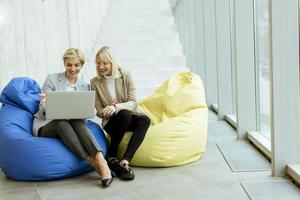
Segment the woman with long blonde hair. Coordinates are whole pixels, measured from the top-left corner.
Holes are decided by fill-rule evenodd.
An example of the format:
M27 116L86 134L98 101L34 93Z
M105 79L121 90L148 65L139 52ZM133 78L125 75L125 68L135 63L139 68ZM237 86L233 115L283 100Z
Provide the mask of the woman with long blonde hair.
M108 153L108 165L118 178L129 180L133 180L135 176L133 171L129 165L135 153L143 141L150 124L150 118L138 111L134 84L130 72L125 70L121 69L110 47L104 46L98 52L95 60L96 64L97 76L91 80L91 89L96 92L96 100L95 104L98 116L102 119L102 125L105 130L111 137L111 141ZM126 131L133 131L133 133L126 150L120 161L117 158L117 149Z

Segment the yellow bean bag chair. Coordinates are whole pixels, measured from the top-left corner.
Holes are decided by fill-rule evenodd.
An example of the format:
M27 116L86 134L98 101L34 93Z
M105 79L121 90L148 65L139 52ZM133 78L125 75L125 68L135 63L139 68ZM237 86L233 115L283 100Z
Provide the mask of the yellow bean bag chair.
M151 119L151 124L147 132L144 140L132 159L131 165L135 166L154 167L165 167L182 165L188 163L198 160L204 153L206 148L207 134L207 124L208 112L205 97L204 89L200 77L193 73L189 72L182 72L176 74L166 81L150 96L139 103L140 109L146 113ZM120 144L117 156L122 157L128 145L132 133L126 133Z

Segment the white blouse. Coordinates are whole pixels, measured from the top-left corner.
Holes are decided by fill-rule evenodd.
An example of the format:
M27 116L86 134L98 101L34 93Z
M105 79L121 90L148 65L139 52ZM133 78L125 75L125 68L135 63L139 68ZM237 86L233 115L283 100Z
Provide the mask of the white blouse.
M112 100L116 100L117 99L116 94L115 83L115 79L111 77L113 76L105 76L105 79L107 84L108 90L111 96Z

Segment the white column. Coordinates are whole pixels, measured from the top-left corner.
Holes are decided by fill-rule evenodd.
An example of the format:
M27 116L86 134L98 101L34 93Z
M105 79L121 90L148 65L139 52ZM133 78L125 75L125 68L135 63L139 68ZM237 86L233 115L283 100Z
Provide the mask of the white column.
M217 66L216 43L216 36L215 13L215 0L204 0L203 11L202 10L204 17L204 32L205 38L204 42L205 54L205 65L206 71L205 69L206 83L206 93L207 101L208 105L216 104L218 102L217 73ZM201 12L200 9L199 12Z
M233 109L232 108L232 86L231 81L232 83L231 72L231 40L230 19L231 21L230 14L230 0L223 0L221 1L216 1L216 26L217 48L217 53L218 87L218 113L219 119L223 119L226 114L231 114Z
M236 76L236 42L235 37L236 39L235 26L235 9L234 11L235 0L229 0L230 2L230 17L231 35L231 68L232 86L232 106L233 104L232 110L232 114L236 115Z
M197 66L196 61L196 33L195 20L196 22L195 15L195 0L189 0L187 1L188 7L188 22L189 26L188 43L188 47L190 51L189 50L190 57L189 55L190 61L190 66L192 70L191 71L198 74L199 75L201 75L201 73L199 69L199 66Z
M236 41L236 76L237 108L237 130L238 138L246 138L246 131L255 131L257 126L256 125L256 117L255 82L255 67L254 44L254 36L253 13L253 0L235 0L235 19Z
M299 31L298 0L291 0L287 1L277 0L271 0L271 6L272 20L271 24L272 28L272 43L271 66L270 70L271 78L271 108L272 152L272 169L273 175L278 176L286 175L286 164L300 164L300 97L299 74Z
M205 53L205 38L204 34L206 27L204 27L204 15L203 10L204 12L203 4L203 0L194 0L195 24L195 42L194 40L195 48L195 60L196 72L200 75L204 85L205 85L206 93L209 91L207 91L206 82L206 78Z

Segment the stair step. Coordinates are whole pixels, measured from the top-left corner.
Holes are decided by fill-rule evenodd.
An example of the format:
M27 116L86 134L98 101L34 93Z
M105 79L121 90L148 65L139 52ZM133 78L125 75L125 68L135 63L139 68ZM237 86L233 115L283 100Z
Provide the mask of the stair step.
M144 29L140 28L132 29L132 30L124 28L124 29L119 28L117 29L114 28L110 29L105 29L107 28L102 29L100 33L98 35L99 39L102 37L112 38L113 40L113 37L118 37L114 39L122 38L126 39L127 38L130 36L152 36L150 37L159 36L167 36L178 35L178 32L177 34L176 29L169 27L169 28L158 30L157 29L155 30L148 31Z
M138 99L144 98L151 95L159 86L160 85L155 85L157 86L145 87L141 87L136 89L136 95Z
M119 58L118 56L118 61L124 66L129 65L127 66L132 66L132 65L136 66L141 65L145 63L146 64L155 64L155 58L151 57L143 56L136 56L126 57L120 56Z
M155 75L153 76L145 76L144 74L144 77L133 77L133 80L136 88L145 87L153 87L153 85L157 85L158 84L158 80Z
M132 49L151 48L178 48L182 49L182 45L181 44L177 39L175 36L174 38L170 38L174 40L173 41L167 42L162 43L156 40L138 40L141 42L133 42L121 40L113 42L103 41L98 41L96 45L97 47L106 45L111 46L114 50L119 49L124 49L124 48L128 50Z
M125 40L122 38L117 38L119 39L114 41L112 40L100 40L96 42L95 43L95 47L106 46L111 46L113 49L118 48L139 48L143 47L145 48L151 46L156 46L154 47L163 46L167 46L174 47L174 45L178 46L182 49L182 45L178 38L175 36L176 37L171 37L165 40L160 42L160 40L156 37L151 38L153 39L146 38L148 39L141 39L129 40ZM103 38L101 39L106 39L104 38Z
M175 67L186 67L186 63L185 56L183 55L180 55L176 56L170 56L166 57L168 56L157 57L157 63L160 63L158 64L162 66Z
M145 77L150 76L154 76L156 75L156 71L152 70L146 70L142 68L139 70L135 70L131 68L130 70L133 77L143 77L143 76ZM144 75L147 74L147 76Z
M125 52L127 51L115 51L115 55L116 53L117 58L121 56L127 56L129 57L133 55L138 56L142 56L146 54L149 56L154 57L160 56L162 55L157 52L154 52L154 51L150 49L145 49L147 50L142 50L138 52L138 51L135 52L131 51ZM170 52L168 51L164 52L163 54L166 56L180 56L181 54L179 50L177 51L175 50ZM172 64L177 67L179 66L179 65L175 63L176 64ZM124 63L123 64L124 66Z
M145 64L149 64L158 65L158 66L167 68L186 67L185 58L185 56L181 54L182 55L172 56L161 56L163 55L156 57L149 57L146 55L138 56L134 55L126 56L126 57L122 55L118 57L118 61L125 67L133 65L136 66Z
M123 43L121 44L128 43L139 43L144 41L145 42L157 42L158 44L163 43L161 44L170 43L180 43L180 40L178 34L174 33L160 33L162 34L155 33L149 34L151 33L142 33L144 32L136 33L127 33L126 37L124 37L124 34L118 33L110 34L107 32L105 33L99 34L99 38L101 38L96 44L100 43L100 45L104 44ZM127 42L122 43L122 41L126 41Z
M129 6L125 4L125 5L117 5L121 7L122 6L122 8L116 8L110 12L109 11L109 15L120 14L126 15L130 13L135 13L137 16L145 13L145 10L150 13L154 11L168 11L172 9L167 5L157 5L159 6L151 5L143 5L143 9L139 8L141 7L140 5L130 6Z
M108 24L150 24L154 23L159 22L159 24L167 25L170 24L175 24L174 19L170 17L152 16L139 16L141 17L133 16L122 17L116 16L117 17L110 16L104 19L104 26Z
M186 72L190 71L189 68L183 67L185 68L181 68L175 69L177 68L171 68L167 69L163 68L164 69L159 70L159 76L157 77L158 81L159 85L160 84L166 80L168 79L175 74L179 72Z
M122 17L124 18L129 16L130 17L144 17L151 16L168 17L172 17L173 19L173 14L171 9L167 8L163 8L165 9L156 9L148 10L140 12L130 12L130 9L125 12L124 11L118 12L109 12L107 16L105 17Z
M133 6L137 5L139 6L152 5L157 6L159 4L164 4L169 5L169 4L168 0L153 0L149 1L133 0L115 0L111 1L111 4L114 4L128 6Z
M105 32L110 31L110 33L112 32L116 32L123 31L127 33L128 32L139 32L137 33L144 32L150 32L173 33L177 33L177 30L176 25L167 25L169 26L158 24L145 24L141 25L131 24L109 24L104 27L103 27L101 31Z
M134 12L138 14L141 13L146 10L148 11L155 10L166 10L171 9L168 3L166 3L160 2L156 3L151 0L152 1L142 1L132 4L125 2L117 3L113 1L111 3L111 7L115 7L115 9L111 9L111 13L110 11L109 14L120 13L129 13L133 11ZM142 7L143 9L140 8Z
M182 48L181 44L177 43L158 44L154 43L145 43L145 44L138 46L140 45L133 45L135 44L128 45L124 45L120 44L116 45L109 45L114 51L116 54L121 55L131 54L138 55L148 54L153 55L165 55L163 56L170 55L180 55L182 52ZM99 45L95 45L96 49L100 49L105 44L97 44Z
M152 8L147 9L146 13L144 10L140 10L136 8L130 8L128 9L122 9L124 10L117 9L113 11L110 12L108 16L114 16L127 15L136 16L151 15L155 15L155 14L159 16L163 15L167 15L165 16L169 17L169 15L168 13L172 13L172 10L168 8L161 8L156 10ZM155 10L155 12L151 11L147 11L150 10L152 10L150 9Z

